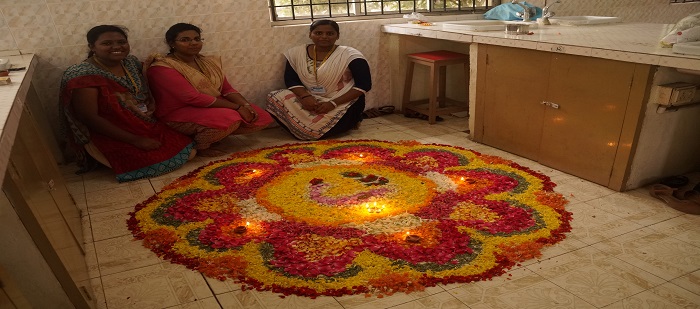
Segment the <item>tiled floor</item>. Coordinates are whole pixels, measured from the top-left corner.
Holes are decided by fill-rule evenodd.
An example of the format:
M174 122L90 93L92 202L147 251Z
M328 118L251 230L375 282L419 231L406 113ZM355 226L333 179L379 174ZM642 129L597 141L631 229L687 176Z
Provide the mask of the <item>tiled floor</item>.
M669 208L662 202L650 197L644 189L620 193L499 150L469 141L465 131L467 119L447 117L446 121L430 126L425 121L390 115L366 120L359 130L353 131L342 139L416 140L420 142L454 145L472 149L485 154L497 155L546 174L558 185L555 189L570 200L569 210L574 213L571 232L566 240L546 250L541 260L532 260L502 276L489 281L438 286L419 293L401 294L383 298L367 298L363 296L323 297L314 300L294 296L283 298L268 292L243 291L235 284L204 278L200 273L164 261L132 239L125 222L134 205L152 195L170 181L209 161L203 158L196 158L180 170L157 178L122 184L115 183L112 173L106 169L79 176L74 175L75 166L63 167L72 192L82 210L90 273L99 308L305 308L470 308L474 309L577 308L700 308L700 216L687 215ZM225 142L233 152L280 144L296 142L291 136L278 127L254 134L228 138Z

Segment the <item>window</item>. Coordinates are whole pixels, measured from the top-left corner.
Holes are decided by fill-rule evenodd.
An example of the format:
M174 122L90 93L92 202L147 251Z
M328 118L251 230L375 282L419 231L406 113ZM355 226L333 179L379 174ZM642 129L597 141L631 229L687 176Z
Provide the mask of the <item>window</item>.
M493 6L494 0L342 0L270 0L270 7L274 21L297 20L309 20L325 18L388 15L405 14L413 12L427 13L434 12L484 12Z

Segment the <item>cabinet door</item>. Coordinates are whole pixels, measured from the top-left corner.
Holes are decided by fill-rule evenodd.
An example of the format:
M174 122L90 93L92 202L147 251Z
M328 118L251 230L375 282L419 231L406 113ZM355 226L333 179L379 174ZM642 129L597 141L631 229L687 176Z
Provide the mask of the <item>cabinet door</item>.
M95 304L90 293L90 284L85 255L80 242L71 226L71 221L74 221L78 211L75 204L67 200L64 195L58 195L59 191L68 191L65 187L56 186L63 183L60 173L49 171L56 168L55 163L45 146L36 146L44 143L38 134L33 118L27 110L23 110L18 129L17 137L11 151L6 179L3 184L3 189L19 217L64 289L68 297L76 308L93 308ZM53 166L46 162L54 162ZM77 230L83 230L78 225Z
M57 205L63 220L67 223L76 241L84 252L84 242L80 212L66 186L66 184L57 166L57 162L52 153L47 145L47 138L41 135L39 127L35 117L37 115L29 105L25 105L24 116L28 121L21 121L18 129L17 138L24 141L33 161L36 166L41 178L45 181L49 193L52 197ZM29 93L33 93L33 88L31 88Z
M559 107L546 107L539 152L539 162L551 167L603 185L608 185L618 147L636 64L611 60L560 54L552 54L547 101L555 104Z
M549 78L550 54L533 50L484 45L486 55L485 82L483 87L477 86L478 99L483 107L483 143L537 161L539 152L544 111L544 107L540 104L546 95Z

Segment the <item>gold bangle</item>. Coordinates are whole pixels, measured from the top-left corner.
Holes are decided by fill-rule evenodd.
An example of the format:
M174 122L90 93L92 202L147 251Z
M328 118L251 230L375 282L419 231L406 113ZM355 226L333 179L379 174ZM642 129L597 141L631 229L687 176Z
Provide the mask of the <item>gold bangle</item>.
M336 103L332 100L328 101L330 103L334 106L335 109L338 105L336 104L338 103Z

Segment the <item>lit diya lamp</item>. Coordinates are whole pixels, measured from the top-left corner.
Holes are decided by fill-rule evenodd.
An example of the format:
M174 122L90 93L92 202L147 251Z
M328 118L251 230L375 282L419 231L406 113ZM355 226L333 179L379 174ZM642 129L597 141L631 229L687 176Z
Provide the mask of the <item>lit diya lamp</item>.
M368 202L365 205L369 213L381 213L385 207L383 204L381 207L377 206L377 204L375 201L371 207Z
M421 239L421 237L417 235L411 234L409 233L411 232L406 232L406 234L405 241L411 243L419 243Z
M246 222L246 223L245 227L244 225L238 226L233 229L234 233L238 234L242 234L246 232L250 223L251 222Z

